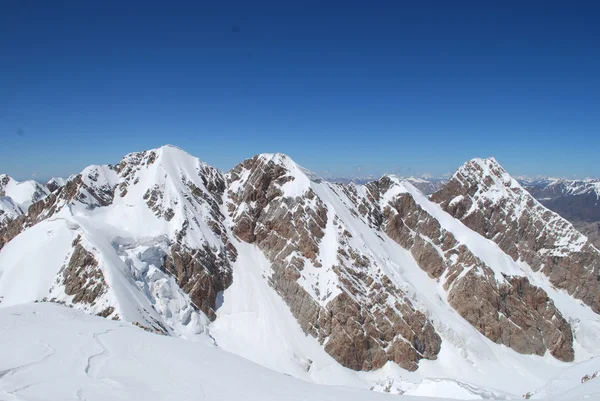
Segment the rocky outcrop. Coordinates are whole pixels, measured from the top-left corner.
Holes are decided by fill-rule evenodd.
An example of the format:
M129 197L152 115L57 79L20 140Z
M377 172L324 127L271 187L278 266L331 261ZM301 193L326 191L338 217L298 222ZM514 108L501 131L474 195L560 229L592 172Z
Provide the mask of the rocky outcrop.
M23 231L39 222L56 214L66 206L74 202L84 200L89 197L83 192L84 186L81 175L76 175L63 186L54 192L32 204L25 214L21 215L16 218L7 220L2 224L0 224L0 251L4 245ZM86 193L95 194L94 190L87 189Z
M334 269L343 293L333 298L328 294L318 294L318 302L300 285L306 265L320 267L319 245L331 216L326 207L309 186L305 187L303 196L286 197L282 188L291 181L284 163L256 157L236 167L231 174L231 185L243 190L230 193L229 209L234 219L234 232L245 241L256 243L273 263L272 285L284 298L305 331L320 339L326 338L325 349L341 363L355 369L371 369L380 366L381 361L393 360L405 367L414 368L419 358L435 356L439 338L425 317L421 318L408 299L390 309L386 307L391 299L406 298L389 280L377 279L377 267L372 260L344 242L349 234L343 227L343 222L334 220L339 241L338 262ZM433 279L442 280L452 306L479 331L495 342L506 345L519 352L542 355L548 350L559 359L569 361L573 359L573 346L571 328L542 289L531 285L526 278L498 278L492 269L474 255L433 217L420 207L408 191L397 189L403 185L388 176L361 187L338 184L332 187L346 196L351 203L350 210L374 230L382 231L411 253L419 265ZM396 315L414 317L413 322L419 322L428 334L421 336L411 336L413 324L405 318L406 325L396 324L386 327L383 321L393 321ZM389 346L389 333L399 333L411 346L401 352L409 356L397 360L398 353L390 351L401 344ZM352 305L357 298L376 302L381 296L385 293L385 302L370 304L368 311L377 310L376 315ZM473 298L473 294L485 294L490 300ZM335 324L331 324L327 316L336 316ZM353 333L352 340L341 333ZM248 181L239 182L243 176ZM474 317L486 316L485 320ZM370 327L376 335L365 328ZM470 287L472 292L463 290Z
M525 262L535 271L542 271L556 287L567 290L569 294L583 301L593 309L596 313L600 313L600 252L567 221L544 207L526 191L493 159L474 159L460 168L443 189L431 196L432 201L439 203L443 209L475 231L497 243L501 249L515 260Z
M3 175L0 175L0 197L6 196L6 187L12 178L5 174L1 174Z
M94 305L98 297L106 293L107 289L107 283L97 261L92 254L83 247L80 242L81 237L78 237L73 243L73 250L68 264L64 266L60 273L62 276L62 284L67 295L72 296L71 303L75 304L84 303Z
M572 330L568 323L556 308L553 302L543 290L530 284L525 277L506 277L506 283L496 283L490 279L492 275L487 272L483 277L474 270L470 270L464 277L456 282L449 293L449 300L452 306L470 323L480 332L496 343L503 344L523 354L544 355L548 349L555 358L568 362L573 361L574 355Z
M193 249L181 244L173 244L170 254L165 256L163 268L175 277L179 286L187 293L195 306L202 311L213 321L215 317L217 295L226 289L232 282L231 266L228 258L217 250L207 247L203 249Z

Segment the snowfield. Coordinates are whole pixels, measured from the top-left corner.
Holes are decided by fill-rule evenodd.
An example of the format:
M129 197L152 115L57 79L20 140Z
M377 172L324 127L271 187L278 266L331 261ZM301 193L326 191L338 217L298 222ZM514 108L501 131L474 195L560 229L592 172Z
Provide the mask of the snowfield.
M235 355L223 351L208 342L201 343L148 333L129 324L95 317L55 304L38 303L0 309L0 400L86 400L90 401L121 400L219 400L223 401L284 400L391 400L393 396L356 389L310 384L262 367Z
M420 397L381 394L377 392L346 387L311 384L268 369L222 350L210 341L194 342L146 332L129 324L87 315L79 311L48 302L0 308L0 399L10 401L43 400L129 400L218 400L222 401L285 400L344 400L348 401L393 400L418 401ZM582 377L600 371L600 360L596 359L574 366L534 393L532 398L562 401L597 400L600 396L600 378L593 378L581 384ZM491 395L460 382L458 386L449 381L429 380L412 393L416 395L438 396L443 400L452 399L447 397L472 395L474 390L485 396Z

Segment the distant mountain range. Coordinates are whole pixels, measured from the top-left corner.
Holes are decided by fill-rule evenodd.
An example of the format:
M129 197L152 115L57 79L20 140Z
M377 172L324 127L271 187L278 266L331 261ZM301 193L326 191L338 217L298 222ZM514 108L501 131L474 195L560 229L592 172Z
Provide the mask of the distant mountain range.
M563 217L572 222L575 227L590 238L599 249L600 247L600 179L575 180L559 179L541 179L533 181L525 181L521 184L545 206L561 215Z

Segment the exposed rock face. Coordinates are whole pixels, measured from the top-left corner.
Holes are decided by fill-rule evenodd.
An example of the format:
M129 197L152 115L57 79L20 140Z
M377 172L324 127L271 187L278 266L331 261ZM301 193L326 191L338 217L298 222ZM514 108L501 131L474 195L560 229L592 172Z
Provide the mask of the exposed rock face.
M64 185L66 181L65 179L57 177L51 179L46 183L46 187L50 193L55 191Z
M567 221L544 207L538 202L513 179L506 172L494 159L474 159L461 167L442 190L432 195L431 199L440 204L443 209L472 229L495 242L516 261L520 260L526 262L534 270L543 272L556 287L564 289L590 306L596 313L600 313L600 252Z
M390 360L409 370L415 370L421 358L434 359L439 351L441 340L426 317L414 308L410 301L381 272L371 259L349 245L346 241L350 235L339 218L310 187L309 179L304 173L292 174L299 168L283 155L261 155L245 161L229 173L228 209L234 221L233 232L242 240L256 244L272 263L271 284L285 300L304 331L316 337L324 346L325 350L343 365L356 370L378 369ZM337 232L337 257L328 280L335 280L336 286L318 282L309 289L300 284L306 279L305 270L325 269L320 248L328 228Z
M99 268L98 263L92 254L89 252L79 243L81 238L79 236L74 242L74 249L68 264L62 269L63 283L67 295L73 296L72 303L76 304L81 302L89 304L94 304L99 296L107 292L107 285L102 272Z
M12 219L6 219L4 222L0 223L0 251L3 247L3 246L27 228L32 226L42 220L53 215L56 210L56 198L55 194L52 194L47 197L31 205L29 209L28 213L20 215Z
M228 287L232 281L230 264L226 256L221 254L215 249L206 248L202 249L192 249L180 244L174 244L171 248L171 254L166 256L164 262L164 269L174 275L179 285L190 297L195 306L201 310L211 319L215 319L216 303L217 295Z
M7 175L4 174L0 175L0 197L5 196L6 196L6 188L11 179L12 178Z
M507 277L507 282L502 284L494 283L488 275L483 277L471 270L461 280L457 280L449 294L449 302L460 314L483 334L494 342L506 345L521 353L544 355L547 349L555 358L568 362L574 360L573 339L571 329L569 325L543 290L530 284L525 277Z
M112 198L105 184L99 189L86 184L82 179L82 175L80 174L75 176L64 185L54 192L32 204L26 213L13 219L9 219L0 225L0 250L9 241L24 230L47 218L53 216L60 211L66 206L76 203L86 204L88 208L92 208L96 206L107 206Z

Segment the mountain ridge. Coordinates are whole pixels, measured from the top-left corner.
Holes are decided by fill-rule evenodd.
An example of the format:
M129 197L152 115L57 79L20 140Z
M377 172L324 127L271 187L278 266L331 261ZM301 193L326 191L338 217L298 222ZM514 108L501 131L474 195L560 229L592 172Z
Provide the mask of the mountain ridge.
M331 183L306 170L284 154L262 154L246 160L224 173L171 145L129 154L115 165L89 166L35 204L25 214L0 225L0 293L4 306L47 299L108 318L129 321L154 332L193 339L211 332L217 343L275 369L288 365L298 375L316 379L321 366L332 366L338 377L347 377L346 370L383 372L390 363L414 373L448 360L449 349L459 361L506 358L518 365L527 363L518 355L538 355L535 364L546 366L546 353L566 362L600 354L596 344L600 319L573 298L561 295L560 288L580 287L587 276L563 277L563 282L523 263L513 255L538 255L540 250L515 249L466 220L464 213L482 201L481 211L503 201L514 213L479 217L490 224L525 214L529 200L519 184L493 159L475 159L465 165L486 174L475 176L460 168L442 190L428 198L410 182L389 174L365 185ZM288 361L259 356L239 347L236 343L258 344L249 333L222 329L256 311L289 323L294 352ZM561 271L570 271L569 260L586 261L577 256L584 247L588 255L596 254L557 216L544 211L530 217L549 219L551 234L567 241L549 253L567 252ZM43 262L32 254L23 258L21 250L27 247L56 255ZM266 320L256 327L267 339L276 329ZM596 301L578 288L570 293L594 306ZM22 266L29 266L29 277L40 277L32 282L21 277ZM482 372L472 371L477 383L489 383ZM282 302L276 311L265 308L265 303ZM247 313L239 304L247 302L256 310ZM262 268L251 270L246 263L256 263ZM525 235L537 234L533 227Z

